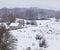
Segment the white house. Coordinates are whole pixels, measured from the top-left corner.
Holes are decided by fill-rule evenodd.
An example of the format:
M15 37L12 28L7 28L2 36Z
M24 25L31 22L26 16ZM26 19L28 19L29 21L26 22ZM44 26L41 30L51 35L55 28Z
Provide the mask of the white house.
M24 26L19 23L11 23L10 25L10 29L13 30L19 29L23 27Z

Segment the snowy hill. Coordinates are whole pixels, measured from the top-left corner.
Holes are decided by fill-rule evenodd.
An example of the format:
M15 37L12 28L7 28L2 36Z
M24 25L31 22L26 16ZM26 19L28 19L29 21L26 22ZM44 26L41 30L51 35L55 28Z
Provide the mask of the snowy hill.
M59 48L60 44L60 22L57 22L49 20L37 20L36 23L37 21L37 26L33 25L25 25L23 29L14 30L10 30L11 34L15 36L18 40L17 43L17 48L16 46L17 50L27 50L27 47L30 47L31 49L32 50L60 50L60 46ZM39 47L39 40L35 40L37 39L35 38L37 34L43 36L46 40L48 48L47 46L47 48Z

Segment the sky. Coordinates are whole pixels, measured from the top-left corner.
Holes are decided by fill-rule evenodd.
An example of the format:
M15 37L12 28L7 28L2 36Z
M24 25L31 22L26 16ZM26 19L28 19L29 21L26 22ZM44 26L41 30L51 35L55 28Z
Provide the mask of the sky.
M36 7L46 9L47 9L60 10L60 0L0 0L0 8L5 8L3 7L12 8L25 8Z

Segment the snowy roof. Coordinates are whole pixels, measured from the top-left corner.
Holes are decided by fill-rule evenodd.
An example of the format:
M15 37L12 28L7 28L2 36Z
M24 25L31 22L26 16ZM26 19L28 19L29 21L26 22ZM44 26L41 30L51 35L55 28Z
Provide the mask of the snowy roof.
M18 23L11 23L10 26L18 26L20 24Z

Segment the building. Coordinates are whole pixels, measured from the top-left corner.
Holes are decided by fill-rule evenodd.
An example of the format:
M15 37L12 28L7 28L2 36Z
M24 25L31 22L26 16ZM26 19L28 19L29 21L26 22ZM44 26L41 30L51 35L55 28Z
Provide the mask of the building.
M10 25L10 29L13 30L19 29L23 27L23 25L19 23L11 23Z

